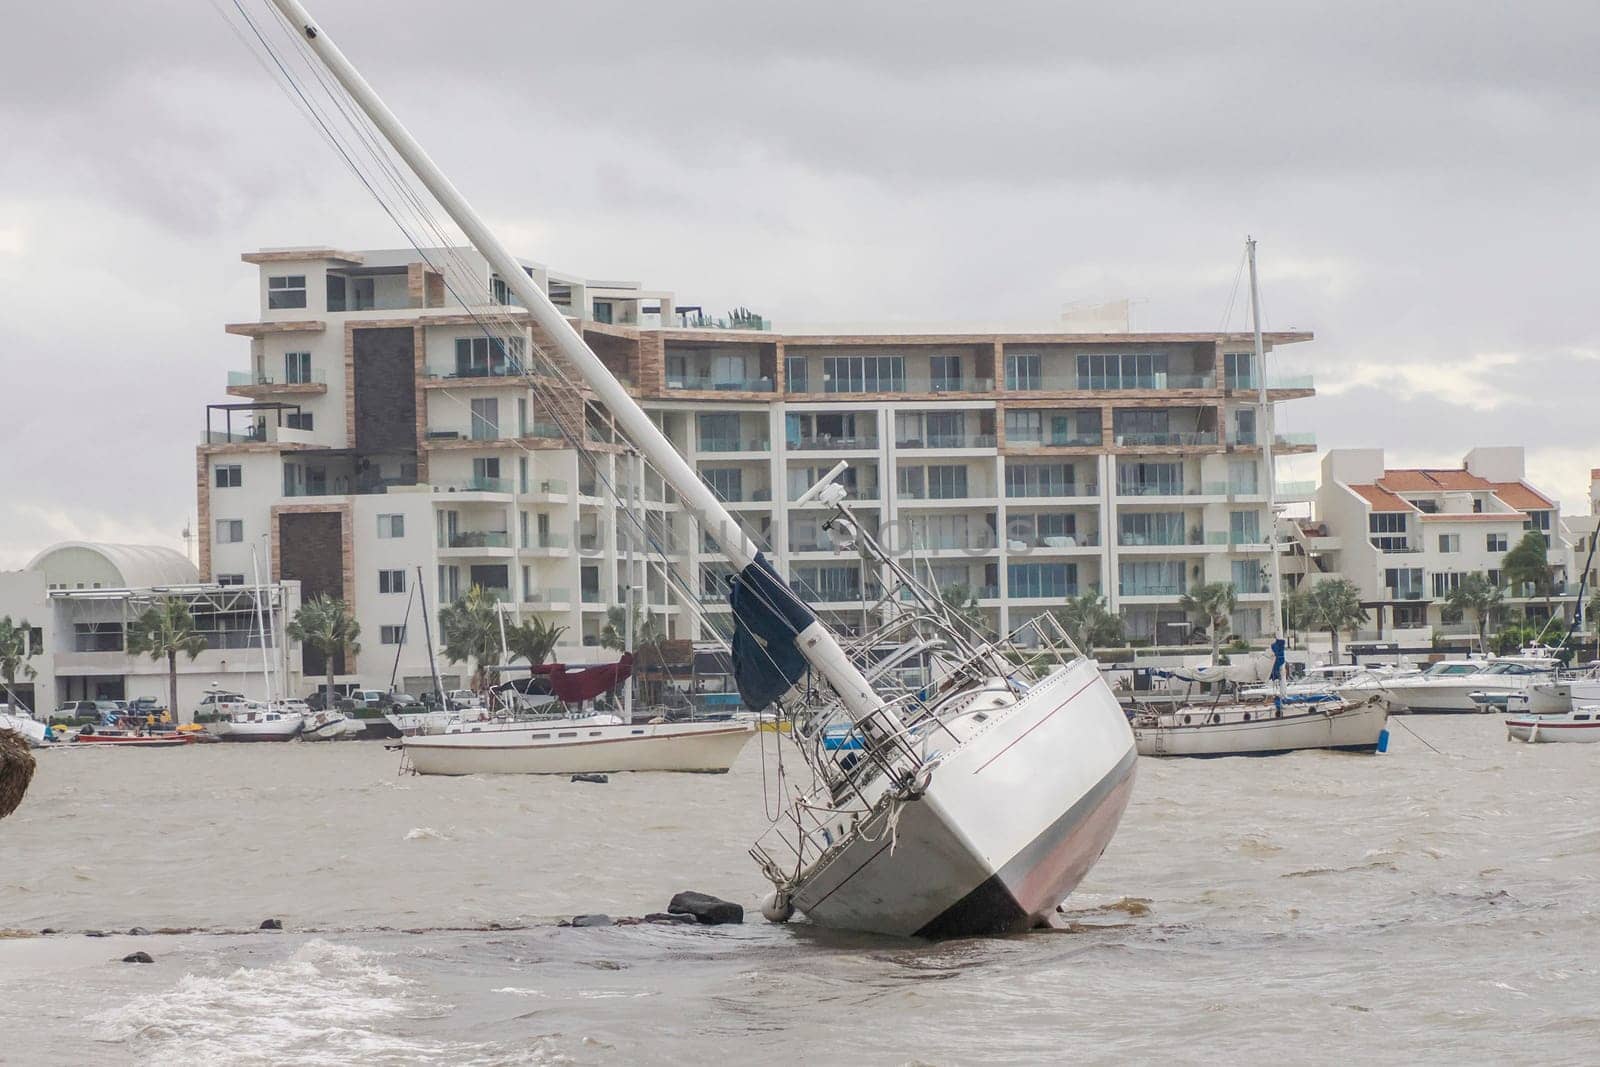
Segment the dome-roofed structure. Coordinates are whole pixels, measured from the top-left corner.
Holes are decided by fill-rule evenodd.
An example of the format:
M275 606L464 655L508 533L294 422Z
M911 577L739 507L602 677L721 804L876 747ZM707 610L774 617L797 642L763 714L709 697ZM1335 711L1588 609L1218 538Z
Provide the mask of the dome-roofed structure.
M26 570L42 573L49 588L81 589L98 588L138 589L195 584L199 580L197 568L183 553L163 546L75 542L59 543L42 550L27 565Z

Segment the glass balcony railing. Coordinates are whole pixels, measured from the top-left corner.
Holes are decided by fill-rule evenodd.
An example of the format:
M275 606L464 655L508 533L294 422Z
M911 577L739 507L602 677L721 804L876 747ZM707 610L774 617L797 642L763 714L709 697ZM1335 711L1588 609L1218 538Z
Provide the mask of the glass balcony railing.
M326 384L326 376L324 370L313 370L307 375L282 376L256 372L228 372L227 383L230 387L259 386L289 386L315 384Z
M896 438L896 449L992 448L996 446L996 439L994 434L933 434L923 438L914 437Z
M1276 494L1280 497L1308 496L1316 494L1317 482L1313 480L1299 481L1278 482L1276 488Z
M773 379L769 377L742 379L721 377L713 375L667 375L666 386L670 390L727 391L750 392L772 392L776 389Z
M1119 595L1126 597L1143 596L1178 597L1183 595L1186 591L1185 586L1181 583L1119 582Z
M763 452L771 450L770 439L763 437L735 438L714 437L702 439L699 443L699 451L704 452L720 453L733 452Z
M1199 389L1212 389L1216 387L1216 379L1211 373L1158 372L1150 374L1097 376L1073 373L1059 374L1007 374L1005 385L1007 392L1040 392L1063 391L1082 392Z
M791 377L786 383L785 392L789 394L867 395L884 394L957 394L992 393L996 384L992 378L963 378L932 376L902 375L885 376L872 381L856 379L824 379L820 371L815 368L802 380Z
M545 549L565 549L569 547L570 539L564 535L546 532L537 534L533 538L530 547Z
M1160 447L1216 445L1219 439L1215 430L1209 431L1113 433L1114 445L1120 447Z
M435 492L483 492L508 493L512 491L512 483L510 479L481 477L458 482L432 482Z
M446 537L446 546L450 548L473 548L490 547L499 548L510 547L509 532L502 531L459 531Z
M1007 446L1024 447L1067 448L1084 447L1098 447L1104 438L1099 433L1089 434L1085 433L1075 434L1016 434L1007 432Z
M599 588L585 587L581 589L580 594L582 603L590 604L605 603L605 598Z
M1074 498L1093 497L1098 494L1098 487L1092 483L1007 481L1005 495L1009 498Z
M570 603L570 589L565 587L545 587L539 589L529 590L525 593L524 604L536 607Z
M804 451L876 449L879 445L878 435L839 436L821 435L810 437L802 437L789 441L787 449Z

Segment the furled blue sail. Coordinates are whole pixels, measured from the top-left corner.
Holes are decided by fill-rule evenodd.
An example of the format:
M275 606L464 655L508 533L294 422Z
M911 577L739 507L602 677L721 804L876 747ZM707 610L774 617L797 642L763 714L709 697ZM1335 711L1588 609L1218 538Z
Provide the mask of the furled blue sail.
M795 642L798 634L817 620L810 609L783 580L760 552L752 563L730 579L729 599L735 626L732 642L733 671L740 695L746 708L759 713L805 676L807 665Z
M1279 680L1285 670L1286 662L1286 641L1282 638L1277 638L1271 644L1271 650L1274 658L1270 676L1270 680Z

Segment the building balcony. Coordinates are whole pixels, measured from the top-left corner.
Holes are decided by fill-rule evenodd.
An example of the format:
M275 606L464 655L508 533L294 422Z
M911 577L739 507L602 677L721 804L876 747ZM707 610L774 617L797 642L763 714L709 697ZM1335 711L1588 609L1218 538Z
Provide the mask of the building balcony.
M1092 448L1101 446L1103 439L1102 434L1049 434L1028 436L1008 434L1005 445L1009 448L1044 449L1069 448Z
M1316 449L1315 433L1307 432L1274 433L1273 444L1275 449L1290 451L1311 451ZM1226 438L1226 444L1231 447L1258 447L1261 443L1259 434L1251 432L1230 432Z
M435 482L431 483L435 492L446 493L491 493L508 494L512 492L514 483L511 479L482 477L452 482Z
M510 538L507 530L480 530L478 531L459 531L442 539L438 547L454 549L489 548L510 548Z
M582 603L591 605L607 603L607 597L599 587L583 587L580 591L580 599Z
M522 603L525 608L538 611L547 611L568 610L571 605L570 589L565 587L543 587L525 592Z
M1097 550L1101 544L1098 534L1091 532L1086 534L1018 537L1012 536L1007 539L1007 551L1012 554L1023 553L1034 555L1049 555L1059 553L1092 550Z
M1145 597L1175 599L1184 595L1187 591L1184 584L1119 583L1119 597Z
M1147 374L1120 376L1103 376L1081 375L1075 372L1063 374L1008 374L1005 380L1005 391L1010 392L1124 392L1190 390L1207 390L1217 388L1216 379L1213 373L1158 372Z

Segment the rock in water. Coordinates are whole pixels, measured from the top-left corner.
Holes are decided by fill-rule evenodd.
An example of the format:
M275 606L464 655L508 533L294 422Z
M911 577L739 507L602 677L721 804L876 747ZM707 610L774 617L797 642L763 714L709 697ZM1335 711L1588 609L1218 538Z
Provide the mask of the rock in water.
M575 916L571 922L571 926L578 927L610 926L615 925L614 921L610 916L603 914L586 914Z
M701 924L743 923L743 906L705 894L691 891L677 893L672 899L667 909L669 913L691 915Z
M274 918L270 918L262 921L258 929L263 930L281 931L283 928L282 920Z
M0 818L10 815L20 804L35 771L35 761L27 742L20 734L10 730L0 730Z
M693 915L687 914L659 913L649 913L642 918L645 923L670 924L696 924L698 920Z
M600 784L606 784L609 780L607 775L599 773L578 773L571 776L571 782L586 782Z
M128 930L128 935L133 936L146 936L150 935L150 932L147 928L136 926Z
M122 958L121 962L137 964L150 964L155 962L152 956L146 952L142 951L137 951Z

